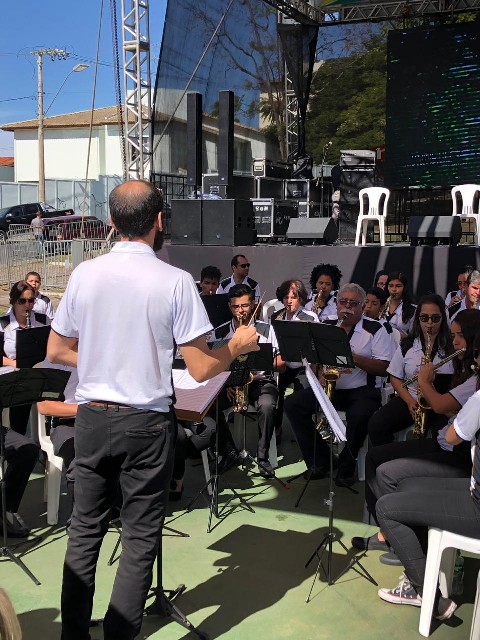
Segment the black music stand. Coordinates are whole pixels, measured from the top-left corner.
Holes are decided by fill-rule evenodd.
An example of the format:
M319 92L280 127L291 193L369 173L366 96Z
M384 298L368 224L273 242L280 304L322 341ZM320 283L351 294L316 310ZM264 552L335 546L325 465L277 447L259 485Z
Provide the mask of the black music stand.
M43 361L46 357L47 345L49 335L51 327L48 325L44 326L21 330L16 332L16 362L18 368L31 368L36 364Z
M306 569L316 555L318 561L314 577L306 602L310 602L311 594L321 567L326 575L328 586L332 585L351 568L374 585L379 586L375 580L359 561L366 555L366 551L359 555L352 557L345 568L333 579L332 575L333 543L338 542L344 551L348 553L347 547L334 530L334 507L335 493L333 489L333 446L335 439L346 441L345 428L334 408L309 366L305 363L307 378L324 413L329 429L329 443L330 447L329 464L330 468L329 497L323 500L329 511L329 524L327 532L306 563ZM323 565L323 555L328 547L327 571Z
M6 557L16 563L32 580L37 585L41 584L20 558L16 557L14 553L7 545L6 498L5 473L5 433L1 418L1 413L4 408L9 408L14 406L27 405L45 400L64 400L63 392L70 376L69 372L56 369L22 369L0 375L0 462L1 478L0 482L1 500L1 512L3 531L3 542L0 551L0 557Z
M211 295L204 295L200 296L203 303L209 319L213 327L217 327L231 320L232 314L228 304L228 294L213 294Z
M305 360L310 363L320 364L333 367L355 367L348 337L345 331L338 326L312 322L293 322L274 320L272 324L274 328L282 357L285 361L298 362ZM312 472L309 472L304 486L294 506L299 507L300 502L310 483ZM316 433L314 429L313 440L313 455L315 460L316 450ZM302 473L288 480L291 482L299 477Z
M248 383L251 372L258 371L273 371L273 348L271 343L260 343L260 351L251 352L234 360L230 366L231 374L227 382L227 386L234 387L239 387ZM242 461L242 467L245 468L245 462L248 460L262 470L267 471L263 463L255 459L247 450L247 431L246 422L248 406L248 398L246 398L245 404L241 409L243 433L243 449L238 453ZM274 473L272 478L281 484L286 489L290 489L289 485L279 478Z

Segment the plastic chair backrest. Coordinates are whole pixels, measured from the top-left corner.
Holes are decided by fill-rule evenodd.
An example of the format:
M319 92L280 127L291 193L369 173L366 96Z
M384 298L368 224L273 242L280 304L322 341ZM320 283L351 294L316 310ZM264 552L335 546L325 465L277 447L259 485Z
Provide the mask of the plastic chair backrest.
M359 217L365 215L375 217L386 216L388 203L390 195L389 189L381 187L369 187L359 191L360 208ZM365 197L368 198L368 212L364 211L364 206Z
M276 298L265 302L262 308L262 320L268 323L272 314L276 311L280 310L284 307L283 303Z
M465 184L454 186L451 191L452 203L452 215L457 215L468 216L477 215L479 212L480 185L474 184ZM461 195L462 205L461 211L458 210L458 201L457 194Z

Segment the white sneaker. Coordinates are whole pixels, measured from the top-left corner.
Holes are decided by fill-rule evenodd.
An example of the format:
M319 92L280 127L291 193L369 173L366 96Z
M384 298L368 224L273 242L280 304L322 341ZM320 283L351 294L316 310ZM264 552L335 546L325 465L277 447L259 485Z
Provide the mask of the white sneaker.
M379 597L383 600L395 604L405 604L418 607L421 607L421 598L417 593L405 573L400 577L400 581L398 585L392 589L381 588L378 592Z
M435 618L440 621L446 620L451 618L457 607L457 604L452 600L448 598L440 597L436 615L435 613Z

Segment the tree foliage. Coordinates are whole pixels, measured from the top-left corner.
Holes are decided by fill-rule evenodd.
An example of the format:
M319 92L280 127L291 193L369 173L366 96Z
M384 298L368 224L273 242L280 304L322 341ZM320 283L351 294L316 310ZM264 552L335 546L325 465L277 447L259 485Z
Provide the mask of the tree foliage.
M341 149L364 149L385 144L386 106L386 31L374 34L369 34L360 50L345 57L328 60L321 64L312 82L312 89L307 117L307 149L317 163L321 162L323 146L330 141L334 144L329 148L327 163L337 163Z

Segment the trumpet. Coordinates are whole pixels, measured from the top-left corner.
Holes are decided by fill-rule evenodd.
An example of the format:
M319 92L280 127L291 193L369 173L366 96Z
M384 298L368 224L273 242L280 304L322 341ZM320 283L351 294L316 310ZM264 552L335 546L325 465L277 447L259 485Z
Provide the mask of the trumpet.
M435 371L445 364L452 360L460 354L465 352L466 348L461 348L456 351L443 359L433 366L434 371ZM413 384L418 381L418 373L413 376L403 381L402 388L405 388Z

